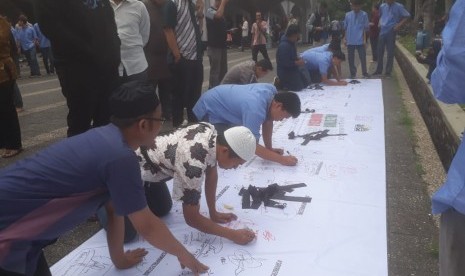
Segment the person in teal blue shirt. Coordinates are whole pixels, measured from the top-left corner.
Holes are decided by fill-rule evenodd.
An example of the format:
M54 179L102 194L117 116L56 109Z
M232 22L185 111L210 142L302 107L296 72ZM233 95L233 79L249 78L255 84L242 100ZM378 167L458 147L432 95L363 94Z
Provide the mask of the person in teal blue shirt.
M29 65L31 74L31 77L39 76L41 75L39 67L37 60L36 51L36 43L38 42L38 38L33 26L29 24L26 16L22 15L19 18L18 23L19 27L18 32L19 40L21 49L24 54L25 55Z
M337 72L337 67L340 67L341 62L345 61L345 54L339 51L334 52L328 51L321 52L317 51L313 51L310 49L301 54L301 58L305 61L305 67L309 72L312 83L323 83L327 85L340 86L347 85L347 82L339 79L339 76L334 72ZM336 76L336 80L329 79L328 75L331 70Z
M387 53L387 58L385 72L386 77L390 77L392 71L393 65L395 41L396 35L401 26L404 25L410 16L410 14L405 8L402 4L398 3L394 0L386 0L386 2L381 5L379 10L380 12L380 21L379 19L380 32L378 40L378 62L376 70L372 75L381 75L383 70L383 61L384 51L386 47Z
M446 182L433 196L432 201L432 210L433 214L441 214L440 226L439 253L440 276L454 276L465 275L465 262L463 261L465 257L465 139L462 138L462 142L457 151L449 169ZM454 103L465 104L465 91L463 87L465 84L465 53L464 49L465 41L465 32L462 30L465 23L465 1L460 0L455 2L450 12L449 20L442 33L443 41L443 46L439 54L437 61L437 66L431 77L431 83L435 96L442 101L450 104Z
M50 41L41 31L38 23L34 23L34 30L35 30L38 37L39 44L40 50L42 54L43 61L47 74L53 74L55 73L54 60L51 48L51 44Z
M301 105L299 97L295 93L289 92L285 92L277 93L275 85L264 83L255 83L257 84L239 85L221 85L211 89L204 93L193 108L193 112L198 120L209 122L219 128L233 126L244 126L250 129L257 140L257 145L256 154L261 158L289 166L293 166L297 164L297 158L291 155L283 155L283 149L272 147L272 140L273 122L282 120L291 117L295 118L299 116L301 111ZM260 126L262 129L264 146L258 144L260 137Z
M351 5L352 11L346 13L343 25L344 27L345 33L343 41L347 47L348 51L348 60L351 78L355 78L356 74L356 67L354 63L354 55L356 49L359 56L362 69L362 73L364 77L368 77L367 69L366 64L366 32L369 26L369 22L368 17L366 12L361 10L362 3L361 0L352 0Z

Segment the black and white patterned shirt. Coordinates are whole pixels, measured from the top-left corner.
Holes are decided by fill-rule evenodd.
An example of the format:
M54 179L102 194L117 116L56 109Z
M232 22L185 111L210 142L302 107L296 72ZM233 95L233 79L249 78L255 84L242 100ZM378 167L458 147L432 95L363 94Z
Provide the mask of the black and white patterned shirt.
M217 133L213 125L206 123L200 123L176 130L170 134L156 137L155 142L155 149L146 151L151 162L147 162L139 148L136 152L139 157L142 177L143 181L158 182L169 177L173 177L173 199L177 200L181 200L186 204L198 204L202 189L202 185L207 167L213 167L217 165L216 154L216 141Z

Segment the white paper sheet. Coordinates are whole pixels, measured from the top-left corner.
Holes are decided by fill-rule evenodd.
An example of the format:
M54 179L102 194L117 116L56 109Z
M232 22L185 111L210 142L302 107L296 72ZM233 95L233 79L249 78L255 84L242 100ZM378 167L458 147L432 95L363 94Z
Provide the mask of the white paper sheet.
M361 275L374 276L387 275L386 196L384 117L381 80L361 80L361 83L344 87L326 87L322 90L299 91L303 109L315 109L315 113L304 113L296 119L290 119L274 124L273 146L283 148L299 158L297 167L286 167L263 160L257 157L236 170L219 171L217 209L228 212L223 206L231 206L239 219L228 226L234 228L251 228L257 233L257 239L247 246L237 245L226 239L201 233L185 224L180 203L175 203L171 212L164 220L177 239L211 269L206 275L258 276L263 275L330 275L339 276ZM191 275L187 269L181 270L176 257L164 253L141 240L126 245L126 249L144 247L149 251L143 262L136 267L126 270L116 270L110 260L104 231L100 231L52 267L52 275ZM276 182L281 185L305 182L308 187L298 188L287 195L312 197L311 203L287 202L286 209L266 208L261 205L259 209L242 209L241 198L238 194L241 188L251 185L263 187ZM329 128L329 134L348 134L344 136L333 136L310 142L303 147L303 138L288 140L288 134L291 130L300 135ZM203 212L208 215L204 196L201 203Z

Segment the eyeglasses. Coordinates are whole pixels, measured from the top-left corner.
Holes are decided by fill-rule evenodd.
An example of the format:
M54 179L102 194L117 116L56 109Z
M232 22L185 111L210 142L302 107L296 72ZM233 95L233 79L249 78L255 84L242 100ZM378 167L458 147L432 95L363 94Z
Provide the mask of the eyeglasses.
M144 119L152 121L158 121L162 123L160 124L165 124L163 123L167 120L163 118L162 118L146 117L141 118Z

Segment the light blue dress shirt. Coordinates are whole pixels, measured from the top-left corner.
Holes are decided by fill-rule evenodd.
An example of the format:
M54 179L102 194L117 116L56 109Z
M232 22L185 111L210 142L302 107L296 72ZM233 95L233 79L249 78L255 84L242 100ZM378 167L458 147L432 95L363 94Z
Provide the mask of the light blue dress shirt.
M194 113L199 120L205 120L213 124L225 124L239 126L244 126L250 129L258 141L260 137L260 127L266 120L269 108L274 97L277 91L274 85L265 83L254 83L256 84L238 85L220 85L213 88L204 93L193 108Z
M18 29L19 35L19 41L22 49L25 51L29 50L35 47L35 42L38 38L36 33L33 27L29 25L24 26L26 27L20 28Z
M326 44L325 44L321 46L312 48L307 50L308 51L323 52L327 51L329 50L329 46L330 44L328 43Z
M345 31L345 37L348 45L364 45L364 36L363 38L364 31L368 31L369 23L368 16L366 12L360 10L359 12L351 11L346 13L345 18L343 24Z
M39 27L38 23L35 23L34 25L34 29L38 37L39 41L39 47L42 48L47 48L51 46L51 44L48 38L44 36Z
M305 61L305 67L310 71L315 70L319 70L320 74L323 75L327 75L329 69L332 65L332 59L333 53L329 51L327 51L321 52L310 49L301 54L301 58Z
M379 12L380 10L380 18L379 22L380 30L380 35L382 35L392 31L396 24L398 24L402 19L406 17L410 17L410 13L406 10L402 4L395 2L390 5L384 2L380 7Z
M465 35L463 31L465 20L465 1L456 1L451 10L449 20L443 31L443 38L444 44L437 60L437 66L432 75L431 81L434 92L439 100L449 103L465 103L465 93L464 89L465 81ZM443 186L433 195L432 202L432 208L433 214L438 214L453 208L460 213L465 214L465 139L462 138L462 142L453 160L448 172L447 179Z

